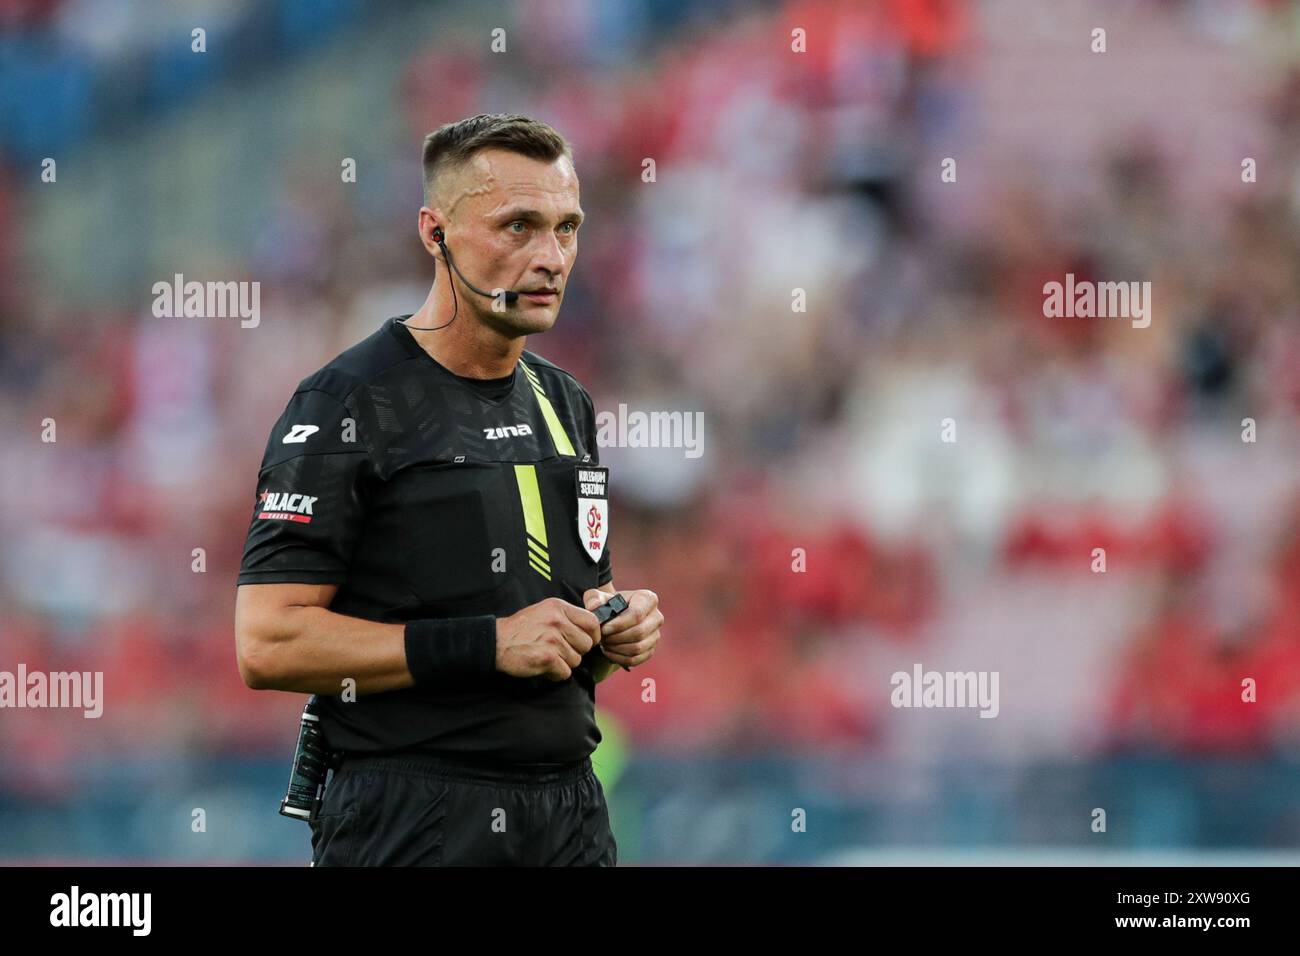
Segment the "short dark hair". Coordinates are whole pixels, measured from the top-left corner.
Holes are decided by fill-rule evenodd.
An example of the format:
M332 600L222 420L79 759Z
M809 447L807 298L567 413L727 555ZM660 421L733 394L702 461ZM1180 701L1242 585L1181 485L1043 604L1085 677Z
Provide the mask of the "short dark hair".
M423 145L423 168L424 202L428 205L436 177L445 170L462 164L479 151L491 148L504 149L547 162L552 162L563 156L573 160L571 148L563 136L547 124L519 114L479 114L440 127L426 136Z

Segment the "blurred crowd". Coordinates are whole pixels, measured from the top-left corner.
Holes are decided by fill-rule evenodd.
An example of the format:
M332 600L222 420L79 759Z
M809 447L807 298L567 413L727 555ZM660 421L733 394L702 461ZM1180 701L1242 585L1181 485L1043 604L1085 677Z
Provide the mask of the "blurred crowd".
M1089 89L1051 84L1089 69L1088 16L1065 4L1056 19L1022 21L1042 42L1022 42L1009 26L1022 3L799 0L705 17L685 3L640 3L622 20L604 4L510 5L519 54L505 59L452 30L427 34L378 112L401 120L381 186L340 184L337 161L301 156L274 181L259 228L226 263L261 283L261 326L153 318L147 288L85 307L65 304L23 241L36 149L0 150L0 447L0 669L105 671L106 716L0 714L7 789L63 787L89 751L140 757L284 752L301 700L244 688L234 660L233 587L267 432L299 380L392 315L416 309L433 275L415 235L421 137L436 126L480 111L518 111L550 122L573 143L587 222L559 325L528 345L586 383L598 407L704 412L704 450L611 448L615 585L657 590L668 620L659 654L637 674L616 673L598 689L602 718L621 723L633 747L673 752L813 751L933 757L988 748L1011 760L1039 753L1278 753L1300 743L1300 430L1300 23L1286 3L1254 3L1114 5L1115 66ZM913 666L1002 672L1000 719L908 714L889 707L890 673ZM1043 284L1077 279L1152 281L1154 322L1043 317ZM0 2L0 46L23 41L87 59L68 26L99 4ZM1215 101L1187 99L1178 78L1236 61ZM202 100L165 109L138 98L131 122L160 125ZM1160 68L1123 60L1126 29ZM1233 140L1202 152L1219 118L1233 121ZM1175 117L1197 117L1206 138L1178 139ZM807 53L790 53L792 26L807 29ZM1258 159L1258 181L1241 181L1243 156ZM655 706L642 703L642 676L657 681ZM940 179L945 157L957 158L957 182ZM325 48L338 70L365 68ZM1029 107L1050 125L1026 133ZM56 422L57 442L42 442L43 420Z

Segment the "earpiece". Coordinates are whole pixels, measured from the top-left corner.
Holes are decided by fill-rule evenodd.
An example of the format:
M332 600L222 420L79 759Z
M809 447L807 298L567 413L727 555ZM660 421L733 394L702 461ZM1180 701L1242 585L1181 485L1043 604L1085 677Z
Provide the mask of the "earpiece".
M445 244L443 228L435 226L431 235L432 241L440 247L448 264L456 273L470 290L482 296L489 298L494 298L493 294L482 290L470 283L459 270ZM434 331L444 328L454 322L458 314L458 302L455 290L455 283L450 283L454 306L452 319L440 326L432 327L426 327L406 326L410 328L423 331ZM520 293L513 291L503 291L502 296L506 304L513 304L519 299Z

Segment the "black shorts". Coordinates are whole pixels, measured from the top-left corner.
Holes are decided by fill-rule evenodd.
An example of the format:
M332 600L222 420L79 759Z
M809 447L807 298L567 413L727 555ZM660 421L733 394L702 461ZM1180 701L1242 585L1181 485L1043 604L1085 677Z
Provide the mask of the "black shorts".
M327 785L319 817L311 823L312 866L616 866L617 846L612 833L603 790L588 759L553 770L520 769L507 770L419 754L345 758Z

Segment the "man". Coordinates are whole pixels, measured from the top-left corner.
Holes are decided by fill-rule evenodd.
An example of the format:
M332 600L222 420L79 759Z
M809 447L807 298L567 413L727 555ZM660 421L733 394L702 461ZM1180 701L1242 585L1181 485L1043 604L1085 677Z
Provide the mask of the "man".
M313 865L615 865L617 854L604 796L589 757L601 738L594 721L594 686L619 665L635 668L655 652L663 619L653 590L622 591L630 606L601 627L593 611L612 596L606 469L599 466L592 398L570 374L524 348L527 336L553 327L574 262L582 213L570 148L553 128L517 115L481 115L442 127L426 138L419 235L436 264L432 291L416 314L396 318L301 382L269 437L238 581L236 627L239 668L248 687L319 694L320 727L330 748L344 753L312 828Z

